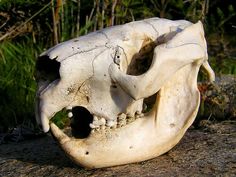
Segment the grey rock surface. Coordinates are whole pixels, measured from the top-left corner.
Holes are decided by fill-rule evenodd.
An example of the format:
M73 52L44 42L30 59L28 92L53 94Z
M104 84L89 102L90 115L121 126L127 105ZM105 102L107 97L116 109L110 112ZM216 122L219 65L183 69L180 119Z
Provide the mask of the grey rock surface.
M29 140L17 143L0 144L0 176L4 177L7 176L17 177L22 176L71 176L89 176L93 177L110 176L129 176L133 177L142 176L161 176L159 177L174 176L236 176L236 121L225 121L218 123L207 122L206 120L200 124L200 128L196 129L192 127L187 132L179 144L167 153L157 158L140 163L126 165L102 169L88 170L75 165L68 159L50 135L32 140Z

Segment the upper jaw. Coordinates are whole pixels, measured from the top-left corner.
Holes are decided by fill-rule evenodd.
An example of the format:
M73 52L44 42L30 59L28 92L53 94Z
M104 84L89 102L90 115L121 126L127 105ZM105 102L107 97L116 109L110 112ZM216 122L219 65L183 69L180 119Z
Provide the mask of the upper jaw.
M115 109L107 110L108 109L103 107L102 108L103 104L97 104L96 95L100 95L94 92L96 91L90 91L95 93L95 98L93 98L95 102L91 101L87 102L87 96L80 92L76 92L76 95L64 95L65 91L62 91L62 89L57 89L56 85L50 84L51 86L46 87L42 86L38 91L36 95L36 106L35 112L37 121L41 126L44 132L48 132L50 128L51 119L53 118L56 113L64 109L67 109L70 119L72 115L76 116L81 112L76 108L86 109L92 117L92 121L88 124L93 131L102 130L106 129L111 128L121 127L143 116L142 110L143 100L135 101L131 98L126 100L125 104L122 104ZM110 103L113 101L108 99L106 103L110 102L109 106L117 103ZM61 94L58 94L59 90Z
M121 111L123 109L118 109L114 112L110 113L109 112L107 113L100 110L96 109L90 107L91 105L78 104L78 102L72 103L74 102L61 102L64 104L53 104L53 101L54 102L52 98L44 97L40 96L42 97L37 97L35 113L36 114L36 118L38 122L41 126L44 132L48 132L50 128L51 119L53 118L56 113L64 109L66 109L68 113L68 117L71 119L78 119L78 117L81 119L86 119L89 117L90 121L88 125L92 132L96 131L118 128L125 126L125 125L130 123L139 118L143 117L144 114L142 112L142 106L136 106L127 110ZM83 113L85 111L87 111L87 113L84 117ZM142 101L137 104L142 105ZM80 116L81 112L82 111L82 116L81 114Z

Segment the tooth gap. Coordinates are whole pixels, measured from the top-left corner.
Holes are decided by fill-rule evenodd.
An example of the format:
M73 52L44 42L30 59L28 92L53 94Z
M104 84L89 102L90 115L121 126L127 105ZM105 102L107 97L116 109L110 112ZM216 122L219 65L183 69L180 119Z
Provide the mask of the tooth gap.
M144 99L143 104L143 108L142 113L146 113L150 111L150 109L151 111L156 101L158 92L153 95L149 97Z
M91 132L92 129L91 129L90 125L93 121L93 116L86 108L79 106L75 107L73 107L72 111L73 117L71 121L71 129L72 135L76 138L81 138L79 139L87 138Z

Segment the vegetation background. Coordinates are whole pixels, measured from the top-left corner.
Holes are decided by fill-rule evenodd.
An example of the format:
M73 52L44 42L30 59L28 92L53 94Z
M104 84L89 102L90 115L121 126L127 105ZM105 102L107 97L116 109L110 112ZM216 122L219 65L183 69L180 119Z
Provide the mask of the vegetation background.
M110 26L151 17L160 17L174 20L179 19L185 19L193 22L202 21L205 28L209 51L209 60L214 69L217 74L236 74L236 52L235 48L236 44L236 0L132 0L30 0L0 0L0 133L10 131L15 127L21 125L25 125L34 129L36 128L34 113L34 99L36 88L36 84L34 76L35 62L39 54L44 50L60 42Z

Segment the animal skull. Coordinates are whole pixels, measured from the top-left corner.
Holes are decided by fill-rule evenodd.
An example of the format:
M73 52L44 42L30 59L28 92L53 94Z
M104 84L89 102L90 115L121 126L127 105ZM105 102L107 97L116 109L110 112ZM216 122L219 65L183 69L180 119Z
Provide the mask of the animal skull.
M207 47L201 22L194 24L183 20L173 21L165 19L152 18L147 20L133 22L123 25L111 27L59 44L45 52L40 56L37 62L37 69L39 74L36 109L36 119L46 133L50 129L64 151L75 163L88 168L99 168L143 161L161 155L169 150L178 143L194 120L198 110L200 98L197 86L197 76L201 64L209 74L210 80L214 80L214 74L207 61ZM49 120L64 107L70 110L68 116L73 118L74 123L72 127L72 136L68 135Z

